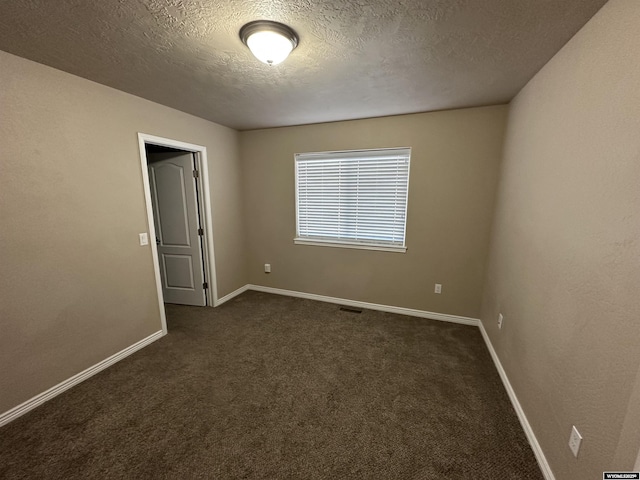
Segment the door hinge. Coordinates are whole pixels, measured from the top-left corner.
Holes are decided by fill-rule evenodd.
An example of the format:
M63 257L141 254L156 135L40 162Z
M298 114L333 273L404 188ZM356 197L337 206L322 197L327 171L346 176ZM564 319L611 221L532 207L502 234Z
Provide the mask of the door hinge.
M208 283L206 282L203 283L203 288L206 289L208 289Z
M199 236L203 236L204 234L203 230L202 228L198 228L198 234Z
M194 178L199 178L199 171L197 170L193 170L193 174Z

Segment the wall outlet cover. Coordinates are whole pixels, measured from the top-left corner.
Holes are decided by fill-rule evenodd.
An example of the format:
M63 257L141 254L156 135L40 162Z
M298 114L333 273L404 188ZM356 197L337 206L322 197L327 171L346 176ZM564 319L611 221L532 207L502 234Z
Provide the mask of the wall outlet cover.
M577 457L581 445L582 437L574 425L572 429L569 441L569 446L574 456Z

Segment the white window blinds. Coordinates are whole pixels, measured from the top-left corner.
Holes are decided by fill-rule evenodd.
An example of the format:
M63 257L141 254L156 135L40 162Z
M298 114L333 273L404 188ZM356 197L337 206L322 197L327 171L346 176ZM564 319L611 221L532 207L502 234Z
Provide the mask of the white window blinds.
M405 232L410 161L410 148L394 148L390 149L338 152L304 153L295 155L296 175L297 224L297 243L336 243L344 245L384 247L389 250L405 250Z

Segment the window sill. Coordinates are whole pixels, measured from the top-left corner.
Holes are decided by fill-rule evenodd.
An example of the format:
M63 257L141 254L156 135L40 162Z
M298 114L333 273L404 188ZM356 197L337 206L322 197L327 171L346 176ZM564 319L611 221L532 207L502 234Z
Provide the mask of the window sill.
M400 253L406 253L406 246L393 246L382 244L368 244L352 242L325 240L314 239L314 240L298 238L294 238L294 244L301 245L318 246L338 248L344 248L359 249L381 251Z

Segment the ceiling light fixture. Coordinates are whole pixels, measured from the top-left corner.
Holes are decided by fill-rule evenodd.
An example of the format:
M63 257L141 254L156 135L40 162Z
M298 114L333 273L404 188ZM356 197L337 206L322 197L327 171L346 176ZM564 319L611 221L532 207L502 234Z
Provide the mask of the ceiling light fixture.
M245 24L240 30L239 34L242 41L251 51L255 57L261 61L270 65L275 65L280 63L286 59L291 52L298 44L299 39L295 31L286 25L277 22L265 20L259 20Z

